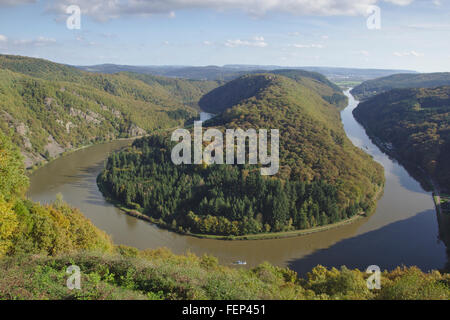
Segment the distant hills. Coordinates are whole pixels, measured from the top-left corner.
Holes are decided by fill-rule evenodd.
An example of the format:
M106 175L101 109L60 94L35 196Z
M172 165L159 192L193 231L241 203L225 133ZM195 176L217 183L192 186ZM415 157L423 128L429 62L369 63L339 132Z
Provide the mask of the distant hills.
M242 65L206 66L136 66L108 64L88 66L76 66L82 70L91 72L114 73L125 71L169 77L203 80L231 80L248 73L261 73L280 69L301 70L320 73L333 81L341 81L345 80L352 81L362 81L399 73L415 73L415 71L405 70L373 69L344 68L328 67L284 67L280 66Z
M450 85L436 88L424 88L396 89L380 94L361 103L353 112L356 119L364 125L369 135L384 146L387 151L394 154L413 173L423 178L422 170L445 190L450 191Z
M364 100L374 96L374 95L388 91L392 89L403 88L429 88L447 85L450 85L450 73L434 73L412 74L397 74L366 81L354 88L351 92L357 99Z

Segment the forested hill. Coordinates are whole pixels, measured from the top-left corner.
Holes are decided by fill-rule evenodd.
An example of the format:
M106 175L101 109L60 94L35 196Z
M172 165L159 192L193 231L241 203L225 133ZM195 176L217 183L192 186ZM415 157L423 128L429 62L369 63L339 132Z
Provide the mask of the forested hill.
M161 87L168 91L172 95L184 103L198 109L198 102L203 95L225 83L224 81L191 80L186 79L172 78L129 72L124 72L123 74L131 78L143 81L145 83L153 87Z
M245 75L226 84L208 93L201 98L199 102L200 108L205 111L213 113L218 113L237 104L241 101L256 95L266 87L270 82L270 76L264 77L259 77L257 73L252 75ZM265 74L268 75L272 74L287 77L308 88L321 95L324 100L341 108L345 107L347 100L341 89L322 75L317 73L300 70L276 70Z
M364 152L354 146L347 137L341 123L339 111L336 106L329 103L320 95L320 91L316 91L298 82L283 76L266 74L249 76L235 80L211 92L219 92L223 95L229 86L239 82L243 88L246 81L251 88L256 83L264 84L255 95L239 101L209 121L205 125L226 128L274 128L280 130L280 170L278 176L284 180L292 180L311 181L319 179L332 183L340 182L341 192L352 190L361 189L359 195L364 194L363 189L374 191L374 183L379 184L382 179L382 168L377 164ZM345 195L350 196L351 192Z
M44 59L25 57L26 56L8 55L0 55L0 69L4 69L38 78L50 80L75 81L80 81L87 73L70 66L49 61Z
M414 170L419 166L445 189L450 190L450 86L438 87L440 88L402 89L397 89L376 96L360 104L353 112L357 120L363 124L370 135L379 139L386 147L400 156L402 162L407 164L407 168Z
M174 144L169 141L170 135L156 135L137 140L130 149L111 155L98 181L103 191L128 207L132 207L159 224L180 232L215 235L230 236L308 229L348 219L363 211L370 211L374 206L377 194L384 182L383 169L365 153L350 142L346 136L341 123L338 109L326 101L315 91L287 77L271 74L259 74L239 78L228 83L216 91L220 108L228 109L205 124L224 130L239 127L243 129L280 129L280 170L275 177L262 177L258 165L174 165L171 160L171 150Z
M450 73L433 73L411 74L398 74L366 81L354 88L351 92L357 99L364 100L372 97L377 94L386 92L392 89L407 88L431 88L441 86L446 86L450 85Z
M12 136L14 143L21 147L27 167L43 162L68 150L93 143L120 138L138 136L157 129L171 128L182 125L197 114L197 102L203 94L216 87L220 83L171 79L159 77L150 82L148 78L132 74L97 74L85 72L72 67L40 59L6 55L0 55L0 130Z

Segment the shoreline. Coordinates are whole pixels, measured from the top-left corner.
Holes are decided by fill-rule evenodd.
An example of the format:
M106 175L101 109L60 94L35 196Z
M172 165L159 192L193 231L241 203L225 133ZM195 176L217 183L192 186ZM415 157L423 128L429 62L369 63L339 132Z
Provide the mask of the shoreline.
M419 165L409 162L402 157L394 148L390 149L385 146L385 143L368 129L364 122L360 121L355 117L355 120L362 125L367 135L372 142L384 153L404 167L408 174L418 181L422 188L426 191L431 193L431 196L435 205L436 214L442 214L441 205L441 193L440 189L436 183L430 175L423 169Z
M124 141L128 140L133 141L140 138L144 137L146 136L134 136L136 137L123 138L119 138L108 141L104 141L99 143L93 143L75 148L67 150L54 157L49 160L44 161L40 163L27 168L25 168L26 174L29 177L35 172L41 168L42 168L56 160L73 153L87 148L99 145L111 143L118 141Z
M153 224L159 228L185 236L190 236L201 239L229 241L265 240L290 238L299 237L315 233L326 231L350 224L368 217L375 211L377 203L383 193L384 186L381 186L374 196L375 201L369 212L361 212L348 219L334 223L307 229L286 231L281 232L253 234L234 236L236 235L219 235L203 234L184 232L174 229L168 224L146 215L137 210L126 207L119 201L111 197L111 196L97 180L97 185L99 189L106 201L112 204L127 215L147 222Z
M373 203L369 208L367 212L361 212L350 218L331 224L300 230L294 230L279 232L242 235L218 235L183 232L177 229L172 228L171 225L158 219L153 218L142 213L136 209L126 207L119 201L113 198L105 188L98 181L98 175L97 180L97 187L102 194L106 201L112 204L117 208L129 216L142 220L155 225L159 228L174 232L180 235L190 236L201 239L237 241L254 240L265 240L276 239L293 238L338 228L339 227L353 223L369 216L376 210L378 200L380 199L384 191L384 183L379 188L372 199Z

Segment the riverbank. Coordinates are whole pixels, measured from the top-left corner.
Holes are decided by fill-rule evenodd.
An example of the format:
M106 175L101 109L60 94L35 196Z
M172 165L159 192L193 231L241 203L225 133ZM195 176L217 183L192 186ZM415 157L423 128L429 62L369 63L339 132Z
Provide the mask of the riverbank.
M200 239L221 240L237 240L241 241L246 240L265 240L290 238L308 235L333 229L353 223L369 216L375 211L377 202L383 194L383 186L378 190L373 199L374 205L369 208L368 212L362 212L348 219L331 224L307 229L268 233L264 233L243 235L220 235L202 234L186 232L174 228L169 224L159 219L153 218L142 213L136 209L126 207L119 201L113 198L103 186L99 183L97 178L97 184L100 191L106 200L122 211L126 214L135 218L154 224L160 228L162 228L178 234L195 237Z
M433 198L435 205L437 213L438 214L443 214L450 215L450 195L442 195L438 193L433 192Z
M444 213L449 214L450 210L449 206L450 200L450 196L446 195L442 196L442 192L438 185L430 175L422 168L416 164L404 159L389 142L384 142L368 129L361 121L357 120L363 127L370 140L383 152L403 166L411 176L419 182L424 190L432 193L432 196L437 215ZM441 208L443 203L445 204L445 209Z
M56 160L73 153L93 146L111 143L115 141L124 141L128 140L133 141L140 138L144 137L144 135L132 137L124 138L119 138L108 141L104 141L97 143L93 143L68 150L65 151L54 157L53 157L49 160L43 161L38 164L33 165L32 167L26 168L26 174L27 176L31 176L35 171L47 165Z
M363 269L375 261L385 269L393 269L399 265L416 265L425 270L441 268L448 262L443 242L436 242L438 225L435 213L435 208L429 193L422 190L420 186L397 162L392 160L371 143L364 130L354 119L351 113L355 103L351 98L348 110L343 112L342 119L347 134L356 146L360 146L386 168L386 180L383 193L377 204L376 212L335 228L301 236L281 239L254 241L219 241L184 235L161 228L153 224L125 213L104 198L97 185L96 178L103 168L104 161L110 153L121 149L126 142L112 143L93 146L58 159L38 170L32 175L27 196L34 201L45 203L53 202L57 193L63 194L64 200L72 206L79 208L94 225L108 233L116 244L121 244L138 248L142 250L165 247L180 255L188 251L200 256L205 254L217 256L221 263L229 265L239 260L248 262L245 268L255 267L265 260L279 267L289 266L300 274L310 271L311 267L319 264L338 268L344 264L349 267ZM450 233L445 229L441 229L441 240Z
M388 145L388 142L384 142L368 129L368 128L362 121L357 120L363 127L366 133L369 138L380 150L403 166L411 176L413 176L421 185L425 190L432 193L432 197L436 207L436 211L439 215L441 212L441 191L437 184L429 174L422 168L416 164L409 161L403 158L395 149L392 145ZM445 202L450 201L449 197L447 195Z

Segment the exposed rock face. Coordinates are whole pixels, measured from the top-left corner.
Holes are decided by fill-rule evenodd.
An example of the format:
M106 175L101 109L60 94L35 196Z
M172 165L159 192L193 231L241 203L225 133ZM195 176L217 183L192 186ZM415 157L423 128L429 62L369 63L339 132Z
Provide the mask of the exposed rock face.
M72 127L76 127L77 126L72 123L72 122L68 121L70 122L67 122L65 126L67 134L68 132L69 134Z
M72 127L76 127L77 126L70 121L65 124L64 125L64 121L60 119L56 120L56 122L61 126L65 127L66 131L66 133L70 133Z
M86 112L84 112L78 109L74 108L71 107L69 111L70 116L76 117L74 116L76 116L81 118L85 120L90 123L99 124L105 119L99 114L95 112L89 110Z
M16 127L17 134L18 132L21 136L25 136L29 131L27 126L23 123L19 123Z
M35 164L39 163L46 160L40 155L37 155L33 153L25 151L22 151L22 155L24 156L24 163L26 168L30 168L31 167Z
M0 121L5 122L9 127L15 131L15 135L21 137L21 152L24 158L24 163L26 168L30 168L37 164L46 162L50 158L54 158L74 147L69 143L54 137L53 135L49 135L44 148L38 151L35 147L35 142L33 138L33 133L27 123L20 120L3 110L0 110ZM74 107L69 107L65 115L55 114L59 118L55 122L64 129L66 134L70 135L77 126L80 120L92 125L99 125L107 119L101 114L90 110L85 111ZM145 135L147 132L135 124L131 124L127 132L129 136L135 137ZM101 104L100 106L102 110L112 114L115 118L122 119L123 116L120 110ZM43 105L47 106L47 110L57 106L57 102L55 98L45 97ZM104 138L106 141L115 140L118 136L112 132L105 135ZM62 86L61 91L66 90ZM66 117L68 116L72 117L72 119Z
M106 111L110 111L115 117L120 119L121 117L122 119L122 115L120 111L113 108L109 108L108 106L101 104L101 106L102 110Z
M129 135L133 137L137 136L141 136L146 134L146 131L143 129L139 127L134 124L132 124L129 129L128 132Z
M121 117L122 119L122 115L121 112L117 110L112 108L111 111L111 112L115 117L120 119Z
M48 151L50 157L54 157L59 155L65 151L65 149L54 140L53 136L49 135L48 139L48 143L44 148L44 150Z
M51 105L54 100L53 98L47 97L44 99L44 103L47 107L51 107Z
M25 148L28 149L32 149L32 145L31 142L28 137L23 137L24 145Z
M12 122L14 119L10 114L5 111L3 111L2 116L3 117L5 121Z
M24 147L27 149L32 149L32 145L30 140L27 135L30 133L28 126L23 123L18 123L20 124L16 125L16 130L18 134L22 136L23 142Z

